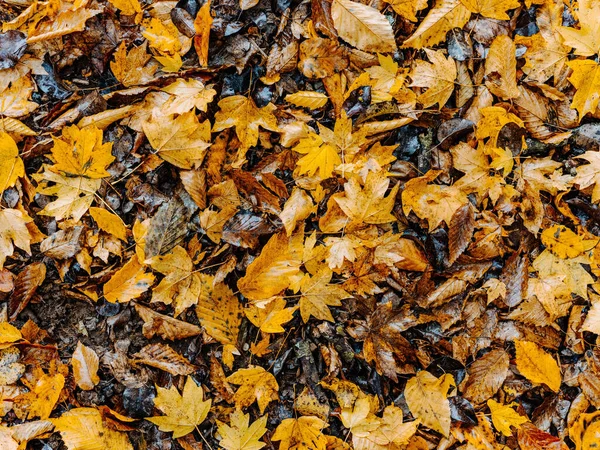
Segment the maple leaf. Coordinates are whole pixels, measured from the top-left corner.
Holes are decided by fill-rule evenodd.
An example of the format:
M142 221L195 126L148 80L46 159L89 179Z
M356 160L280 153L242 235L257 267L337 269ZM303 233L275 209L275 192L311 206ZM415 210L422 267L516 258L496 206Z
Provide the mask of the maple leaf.
M407 47L420 48L433 46L445 39L447 32L454 28L462 28L469 20L471 13L463 4L460 0L439 0L434 7L429 12L412 35L403 43L403 47Z
M418 97L419 102L426 108L431 106L437 103L440 109L444 106L450 97L454 89L454 82L457 75L455 61L451 58L446 58L442 52L425 49L424 50L431 63L419 60L415 62L413 70L411 74L412 82L410 86L425 87L429 89Z
M168 115L173 114L183 114L195 108L206 113L208 104L211 103L214 97L217 93L213 88L206 88L204 84L199 80L193 79L186 80L182 79L177 79L176 81L161 89L164 92L170 93L173 97L166 102L162 109L163 112Z
M562 380L559 366L551 355L542 350L538 345L532 342L515 340L516 356L516 365L520 373L532 382L546 385L555 392L559 391Z
M51 419L56 431L60 432L62 439L69 450L90 450L94 449L115 450L134 450L126 434L113 429L104 425L102 416L96 408L74 408L62 414L61 418L55 418Z
M230 416L230 424L228 425L217 420L218 432L221 437L219 445L226 450L259 450L267 444L259 440L266 432L267 415L262 416L251 424L249 423L250 416L239 410L235 410Z
M274 376L263 368L259 366L250 366L247 368L243 368L238 370L227 378L227 381L233 384L240 385L233 398L237 408L244 408L249 406L256 401L262 415L270 402L279 399L278 392L279 386Z
M136 255L123 266L104 284L103 289L104 296L107 301L112 303L119 302L128 302L138 297L147 290L153 283L155 279L154 275L150 273L146 273L144 267L139 261Z
M133 47L128 53L126 43L123 41L114 54L114 60L110 64L111 69L118 81L122 83L125 87L129 87L148 83L153 80L154 74L158 68L155 63L148 64L152 56L146 52L147 45L147 41L138 47Z
M574 48L574 55L587 56L592 56L596 54L600 51L600 30L598 26L597 19L600 14L600 6L594 2L590 1L580 1L578 4L577 19L579 23L579 29L562 26L556 28L564 40L564 44Z
M15 142L9 134L4 132L0 132L0 193L4 192L6 189L15 185L17 179L25 175L24 165L23 162L19 156L18 148Z
M157 394L154 400L154 406L164 413L164 416L154 416L146 419L158 426L161 431L173 432L173 437L176 438L184 436L190 433L205 420L209 412L212 402L210 399L204 400L204 396L202 387L197 385L193 379L188 376L182 393L180 394L175 386L172 386L168 389L156 386Z
M169 304L174 303L175 307L174 317L178 316L189 307L197 303L202 291L207 291L211 290L210 285L211 277L194 271L194 266L191 259L185 250L180 246L176 246L169 254L162 256L156 256L144 262L149 265L155 270L166 276L161 281L157 287L153 289L152 302L161 302L165 304Z
M366 449L381 450L406 446L414 435L420 422L419 420L403 423L403 413L401 409L393 405L385 407L382 418L379 421L377 428L369 432L358 435L353 435L353 446L355 450L368 450Z
M54 145L52 152L55 163L51 168L52 171L61 172L69 176L80 176L95 179L111 176L105 169L115 158L111 155L112 143L102 144L103 136L102 130L92 126L80 129L74 125L63 129L62 138L54 138Z
M370 52L379 52L383 53L395 51L397 47L395 42L394 33L391 25L384 15L372 7L356 2L349 0L333 0L331 8L331 15L335 27L340 37L358 49Z
M419 419L426 426L446 436L450 433L450 406L447 396L448 389L455 384L452 374L445 374L441 377L437 378L429 372L422 370L407 382L404 392L407 404L412 414Z
M259 256L247 267L245 276L238 280L237 286L241 293L246 297L252 300L260 300L269 298L288 288L291 282L290 278L299 273L302 262L303 244L303 228L299 228L289 239L284 232L272 236L262 250Z
M292 320L294 313L298 307L286 308L286 301L281 298L277 298L264 305L252 305L243 311L252 324L259 328L262 332L269 333L283 333L285 330L282 325Z
M507 437L512 436L511 425L518 429L520 428L522 424L529 421L528 418L519 414L512 408L512 404L504 405L491 399L486 402L490 409L492 422L497 430Z
M546 249L535 259L532 265L538 273L538 278L545 280L549 280L556 277L552 284L554 285L552 291L556 293L562 292L565 289L582 297L587 299L587 286L594 282L590 274L583 268L581 264L589 263L589 259L583 255L577 258L564 259L554 255L551 251Z
M296 419L294 418L285 419L278 425L271 439L274 441L280 441L279 446L280 450L326 450L328 442L326 436L322 433L322 429L326 427L327 423L321 419L315 416L302 416Z
M418 20L416 16L416 13L421 10L426 8L428 6L426 0L384 0L389 4L390 4L396 13L413 22L417 22Z
M300 290L302 294L299 301L300 314L305 324L307 323L311 316L319 320L334 321L328 306L340 306L342 299L351 297L348 293L338 285L330 284L332 273L328 268L324 268L312 276L306 273L300 282Z
M0 115L10 117L20 117L28 114L40 106L34 102L28 101L34 90L33 82L29 76L23 76L11 81L9 84L0 84Z
M568 81L576 88L576 91L571 104L571 109L577 109L580 121L587 113L594 113L596 110L600 101L600 65L591 60L575 60L567 63L573 72Z
M187 112L176 117L161 115L143 123L142 127L150 143L162 159L178 167L185 169L190 169L201 164L206 153L206 149L210 146L210 126L208 122L200 124L194 112Z
M508 10L518 8L520 5L519 0L461 0L462 4L468 8L472 13L479 14L485 17L500 20L510 20L510 17L507 13Z
M16 209L11 209L8 208L0 210L0 269L2 269L7 257L13 256L15 246L31 255L30 245L32 240L27 224L33 220L22 212Z
M307 174L311 177L318 172L320 178L325 179L331 177L335 168L342 162L337 150L336 146L325 142L322 137L314 133L310 132L307 137L302 138L293 150L304 155L297 163L299 174Z
M213 126L213 132L221 131L227 128L234 127L237 135L241 143L244 150L256 145L258 141L259 127L272 131L278 131L278 126L276 118L273 114L276 108L271 102L261 109L257 107L252 99L239 95L223 98L218 104L220 110L215 115L215 122Z
M374 430L379 427L380 422L371 409L372 403L367 396L356 400L351 408L342 408L340 418L344 426L349 429L353 436L362 436L369 432Z
M73 370L73 376L78 386L83 390L92 390L100 381L97 372L99 365L99 358L93 349L84 346L79 340L72 356L71 363Z
M597 245L598 241L590 239L583 239L583 238L564 226L558 225L554 225L541 233L541 241L550 251L559 257L564 259L569 258L574 258L590 250Z

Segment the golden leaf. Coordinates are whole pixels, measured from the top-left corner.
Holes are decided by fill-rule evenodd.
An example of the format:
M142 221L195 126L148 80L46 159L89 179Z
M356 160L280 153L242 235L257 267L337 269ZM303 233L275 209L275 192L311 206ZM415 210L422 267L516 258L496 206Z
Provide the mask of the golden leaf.
M68 9L61 12L52 20L47 20L40 22L34 31L29 34L27 41L30 44L41 41L55 38L76 32L84 30L86 22L89 18L101 13L102 9L88 9L83 6L73 10Z
M427 0L385 0L386 3L390 4L396 13L402 16L412 22L417 22L416 13L421 10L427 8Z
M30 244L32 239L27 225L32 219L17 209L11 209L8 208L0 210L0 269L2 269L7 257L13 256L15 246L23 250L29 254L31 254Z
M418 101L422 104L425 109L437 103L440 110L445 105L454 90L454 81L457 75L455 61L451 58L446 58L442 52L428 49L424 49L431 63L419 60L415 61L415 65L411 74L412 82L410 86L427 87L427 91L422 94L418 97Z
M69 450L134 450L126 434L104 426L103 420L99 411L94 408L76 408L64 413L60 418L50 419L55 427L56 431L60 432L62 439Z
M541 235L541 241L549 250L557 256L564 259L569 258L574 258L590 250L598 244L598 240L585 239L581 236L576 234L571 230L564 226L560 225L555 225L543 231Z
M462 28L469 20L471 13L461 2L461 0L438 0L434 8L432 8L420 24L415 32L403 43L403 47L411 47L415 48L432 47L445 39L447 32L454 28Z
M600 31L597 20L600 14L600 5L592 1L580 1L578 4L578 9L576 13L576 17L579 23L579 29L561 26L556 28L564 40L564 44L575 49L574 54L587 57L596 55L600 50Z
M125 15L132 15L142 13L142 9L140 4L138 0L109 0L112 5L118 9Z
M42 419L48 419L57 402L66 380L62 374L58 373L54 375L42 375L36 382L30 392L18 396L15 400L15 406L19 406L23 413L22 419L31 419L35 417Z
M154 275L150 273L146 273L144 267L135 255L111 277L104 285L103 290L104 296L108 302L114 303L118 302L122 303L127 302L138 297L147 290L151 286L155 279Z
M250 417L249 414L245 414L240 410L235 410L230 416L230 424L228 425L217 420L218 432L221 438L219 445L226 450L259 450L267 444L259 440L267 431L266 425L267 419L266 415L259 418L251 424L249 422Z
M336 29L340 37L358 49L370 52L379 52L383 53L396 51L396 46L394 33L391 25L384 15L374 8L351 0L333 0L331 8L331 16Z
M90 214L100 229L114 236L123 241L127 242L127 229L121 218L117 215L114 214L103 208L91 207L89 210Z
M158 68L155 63L148 63L152 56L146 52L147 42L137 47L134 46L128 53L124 40L114 53L114 60L110 64L111 69L116 78L126 87L128 87L145 84L153 80L154 74ZM136 0L127 0L127 2L132 1L139 4Z
M97 372L99 365L99 358L93 349L84 346L79 340L72 356L71 363L75 380L79 388L83 390L91 390L100 382Z
M512 408L512 404L508 405L504 405L493 400L494 399L488 399L487 404L490 409L492 423L494 424L494 427L504 435L508 437L513 435L511 429L511 425L518 429L519 429L522 424L530 420L526 417L521 415Z
M310 196L302 189L294 187L290 196L286 202L282 211L279 216L285 228L287 236L291 236L296 227L297 223L305 220L308 216L314 212L315 206Z
M404 392L407 404L411 412L416 418L420 419L423 425L448 437L450 430L450 405L447 397L448 389L455 384L452 374L445 374L441 377L437 378L429 372L422 370L407 382Z
M279 386L274 376L263 368L259 366L250 366L247 368L243 368L238 370L227 378L227 381L233 384L240 385L233 398L237 408L246 408L256 401L262 415L265 409L271 401L279 400L278 392Z
M311 91L298 91L297 93L291 94L286 95L285 100L287 102L294 104L295 106L304 107L311 109L317 109L322 107L326 104L328 100L328 96L319 92Z
M0 115L10 117L20 117L28 114L34 110L39 106L37 103L29 101L29 99L34 89L33 83L29 76L23 76L11 82L9 86L0 84Z
M222 283L218 283L211 289L203 291L199 298L196 308L196 313L201 325L205 328L208 334L222 344L226 345L235 346L237 343L239 328L242 317L242 309L238 299L227 285ZM205 282L207 286L212 286L214 278L206 274Z
M510 17L507 13L508 10L518 8L521 3L517 0L460 0L472 13L479 14L485 17L500 20L510 20Z
M185 80L181 78L161 89L161 90L174 96L166 102L162 109L163 112L168 115L173 114L183 114L196 108L201 111L206 112L209 102L210 104L217 93L213 88L206 88L204 84L199 80L193 79Z
M155 49L163 55L173 55L179 52L182 46L179 40L179 32L173 23L169 21L165 23L161 22L158 18L152 18L150 19L146 19L143 23L145 30L141 33L148 41L151 47Z
M576 91L571 104L571 108L577 110L579 115L579 121L588 113L594 113L596 110L600 101L600 66L595 61L589 60L574 60L567 63L573 72L569 79L570 83L576 88Z
M519 97L520 92L517 86L516 73L516 48L514 43L510 37L501 35L495 38L490 47L485 65L486 85L491 93L505 100Z
M211 0L207 0L199 10L194 22L194 28L196 32L196 36L194 38L194 46L198 56L199 62L202 67L206 67L208 64L209 42L211 25L212 25L213 19L210 13Z
M24 166L23 162L19 156L19 151L15 142L9 134L5 132L0 132L0 195L8 188L14 186L18 178L25 175Z
M555 392L559 391L562 380L560 369L558 365L552 356L544 351L536 344L531 342L515 340L516 356L516 362L517 368L521 374L533 383L542 384L546 385Z
M299 302L300 313L304 323L307 323L311 316L319 320L334 321L328 306L341 306L341 299L351 297L348 293L338 285L330 284L332 272L327 268L321 270L312 276L305 274L300 283L301 296Z
M193 379L188 376L182 393L180 394L175 386L172 386L168 389L156 386L157 391L157 395L154 400L154 406L166 414L163 416L157 416L146 418L151 422L158 426L161 431L173 432L173 438L181 437L190 433L205 420L208 414L212 403L210 399L204 401L202 387L197 385Z
M285 330L282 325L292 320L294 313L298 307L286 308L286 301L281 298L277 298L264 305L252 305L243 311L251 323L260 329L263 333L283 333Z
M327 437L322 433L322 429L327 427L327 423L321 419L315 416L302 416L296 419L294 418L285 419L279 424L271 439L274 441L280 441L279 450L326 450L328 442Z

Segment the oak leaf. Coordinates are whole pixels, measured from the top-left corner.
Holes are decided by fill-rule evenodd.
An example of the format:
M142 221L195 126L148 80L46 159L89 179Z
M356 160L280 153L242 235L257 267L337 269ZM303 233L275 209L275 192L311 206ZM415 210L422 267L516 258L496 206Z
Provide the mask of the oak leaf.
M107 301L112 303L119 302L128 302L138 297L146 291L151 286L155 279L154 275L150 273L146 273L144 267L139 261L137 256L134 256L111 277L104 285L103 290L104 296Z
M446 436L449 434L451 421L450 416L450 405L447 396L449 387L454 386L454 380L452 374L445 374L439 378L426 371L422 370L407 382L404 392L407 404L411 412L416 418L420 419L423 425Z
M91 390L98 384L100 380L97 374L99 363L99 358L95 351L92 349L83 345L79 340L72 356L71 363L73 370L73 375L78 386L83 390Z
M384 53L396 51L396 46L393 29L391 25L384 15L372 7L350 0L333 0L331 8L331 15L335 27L340 37L358 49L370 52L379 52Z
M50 169L57 173L61 172L69 176L80 176L95 179L107 177L111 175L106 171L106 167L115 159L111 154L112 142L103 143L103 131L93 126L80 129L75 125L63 129L62 138L54 138L54 146L52 150L52 155L56 163Z
M432 47L445 39L447 32L454 28L462 28L469 20L471 13L463 4L460 0L438 0L434 8L432 8L412 35L403 43L403 47L411 47L415 48Z
M197 385L193 379L188 376L182 393L180 394L175 386L172 386L168 389L156 386L157 394L154 400L154 405L166 415L162 416L154 416L146 419L158 426L161 431L172 432L174 438L182 437L190 433L205 420L208 414L212 403L210 399L204 401L204 396L202 387Z
M24 165L23 162L19 156L19 150L13 138L7 133L2 131L0 134L0 194L10 187L14 186L18 178L19 178L25 175Z
M326 450L328 442L327 438L322 431L327 425L325 421L315 416L302 416L296 419L294 418L285 419L278 425L271 439L274 441L280 441L279 446L280 450Z
M259 440L267 431L266 425L267 421L267 416L262 416L251 424L249 423L250 415L245 414L240 410L235 410L230 416L230 421L229 425L217 420L218 432L221 438L219 445L226 450L259 450L267 444Z
M278 391L279 386L274 376L263 368L259 366L251 366L244 368L238 370L227 378L227 381L233 384L240 385L233 398L237 408L246 408L256 401L262 415L270 402L279 399Z
M422 104L425 109L437 103L440 109L445 105L454 90L454 82L457 75L455 61L451 58L446 58L441 51L435 51L428 49L424 50L431 63L420 60L415 61L414 67L411 74L412 82L410 86L424 87L429 89L418 97L418 101Z
M516 362L517 368L521 374L533 383L542 384L546 385L555 392L559 391L562 380L560 369L554 358L543 350L536 344L532 342L515 340L516 356Z
M104 425L102 417L99 411L94 408L75 408L62 414L60 418L50 419L55 427L56 431L60 432L63 441L69 450L96 450L100 449L109 450L134 450L126 434L112 429Z
M521 415L512 408L512 404L506 405L497 402L490 398L487 402L487 404L490 409L492 423L494 424L494 427L504 435L508 437L513 435L511 428L511 425L518 429L520 428L522 424L530 420L526 417Z

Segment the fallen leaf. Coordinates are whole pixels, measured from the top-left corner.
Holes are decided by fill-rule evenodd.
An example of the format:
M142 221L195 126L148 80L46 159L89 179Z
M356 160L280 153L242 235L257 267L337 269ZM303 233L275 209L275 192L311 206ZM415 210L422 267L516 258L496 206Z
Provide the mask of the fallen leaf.
M259 440L267 431L266 425L267 419L266 414L250 424L250 414L244 414L241 410L236 410L230 416L230 421L229 425L217 420L218 428L218 432L221 437L219 445L226 450L259 450L267 444Z
M512 407L512 405L504 405L491 399L487 401L488 408L490 408L491 418L495 428L505 436L513 436L511 429L512 426L520 430L522 424L529 421L529 419L517 413Z
M515 340L516 356L516 365L520 373L533 383L542 384L546 385L555 392L559 391L562 380L560 369L553 357L540 348L537 344L531 342Z
M274 441L280 441L280 450L299 450L303 449L318 450L326 450L328 441L322 430L328 425L325 421L314 416L303 416L296 419L292 418L284 419L277 427L271 439Z
M279 386L274 376L263 368L259 366L251 366L244 368L238 370L227 378L227 381L233 384L240 385L233 398L237 408L246 408L256 401L262 415L270 402L279 399L278 391Z
M139 263L137 256L134 256L106 282L103 288L104 297L111 303L120 302L128 302L138 297L151 287L155 279L154 275L150 273L146 273L143 265Z
M448 389L455 384L452 374L445 374L441 377L437 378L429 372L422 370L417 373L415 377L409 379L406 385L404 393L407 404L411 412L416 418L420 419L423 425L446 436L450 433L450 405L447 397Z
M99 358L95 351L92 349L83 345L79 340L71 360L71 364L73 369L73 375L78 386L83 390L92 390L99 383L100 379L97 374L99 363Z

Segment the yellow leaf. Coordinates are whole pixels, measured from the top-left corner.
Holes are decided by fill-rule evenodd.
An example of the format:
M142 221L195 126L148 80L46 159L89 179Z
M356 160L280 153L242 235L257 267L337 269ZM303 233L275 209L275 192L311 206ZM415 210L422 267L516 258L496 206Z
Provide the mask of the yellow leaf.
M314 212L315 206L310 196L302 189L295 187L294 188L290 196L286 202L282 211L279 216L285 228L287 236L291 236L296 227L296 224L305 220L308 216Z
M103 208L91 207L89 210L92 217L100 229L126 242L127 242L127 228L120 217Z
M19 248L30 254L31 235L27 227L28 223L32 222L32 219L17 209L11 209L8 208L0 210L0 270L2 268L6 258L12 256L14 251L14 246Z
M227 378L227 381L233 384L240 385L233 398L237 408L246 408L256 401L258 405L261 415L270 402L279 399L278 392L279 386L274 376L263 368L259 366L251 366L238 370Z
M194 21L194 28L196 32L196 36L194 38L194 46L198 56L199 62L202 67L206 67L208 64L209 42L211 25L212 25L213 19L210 12L211 1L207 0L201 7Z
M597 20L600 15L600 5L593 1L582 1L577 2L576 17L579 23L579 30L572 27L557 27L558 31L564 40L564 44L575 49L574 54L587 57L596 55L600 50L600 31Z
M490 409L492 422L495 428L505 436L512 436L511 425L518 429L519 429L522 424L530 420L526 417L521 415L512 408L512 404L508 405L504 405L493 400L494 399L488 399L487 404Z
M445 39L447 32L454 28L462 28L469 20L471 13L459 0L438 0L435 6L422 21L416 31L403 43L403 47L411 47L415 48L432 47Z
M112 5L118 9L125 15L132 15L137 14L142 12L141 6L138 0L109 0Z
M516 362L517 368L522 375L530 381L534 383L546 385L555 392L559 391L562 380L560 369L554 358L543 350L535 343L525 341L515 340L516 356Z
M10 117L0 118L0 131L10 133L27 136L35 136L38 134L31 129L21 121Z
M451 58L446 58L441 51L435 51L428 49L424 49L431 63L419 60L415 61L413 72L411 74L412 82L410 86L427 87L427 91L422 94L418 97L418 101L422 104L425 109L437 103L440 110L445 105L454 90L454 81L457 75L455 61Z
M94 179L83 177L72 177L62 175L46 169L42 174L32 176L40 182L36 191L41 194L58 197L57 199L47 204L37 215L54 216L57 220L68 219L73 219L76 223L86 213L94 200L96 191L100 188L102 181L99 179Z
M370 400L366 397L355 400L357 401L349 408L342 408L340 416L343 425L355 436L363 436L369 432L373 431L379 427L380 422L376 416L372 413Z
M76 408L64 413L60 418L52 419L51 420L55 427L56 431L60 432L62 439L68 450L134 450L126 434L104 426L103 419L99 411L94 408Z
M196 312L199 322L205 329L208 334L222 344L233 346L237 344L238 335L243 313L242 308L237 298L228 286L223 283L218 283L211 289L202 291L202 295L199 296L196 308ZM206 280L205 285L213 286L214 277L205 274Z
M142 34L148 41L151 47L155 49L163 55L173 55L181 50L182 46L181 42L179 40L179 32L173 23L169 22L163 23L158 18L145 19L143 25L145 29Z
M460 0L472 13L479 14L485 17L500 20L510 20L510 17L506 11L517 8L521 5L518 0Z
M257 145L259 133L259 127L272 131L278 131L278 127L276 117L272 114L276 109L274 105L270 103L261 109L257 107L252 99L239 95L223 98L218 104L220 110L215 115L215 122L213 127L213 131L221 131L227 128L234 127L238 138L242 144L243 154L250 147Z
M138 260L137 256L134 256L111 277L104 285L103 290L104 296L108 302L114 303L117 302L127 302L138 297L147 290L151 286L155 279L153 274L145 272L144 267Z
M600 297L595 294L591 294L591 307L587 313L587 315L581 327L581 330L588 331L600 335Z
M300 288L302 295L299 301L300 313L305 324L312 316L319 320L334 321L328 306L341 306L341 299L352 297L347 292L338 285L330 284L332 272L327 268L321 270L312 277L306 273L300 282Z
M274 441L280 441L279 450L326 450L328 441L326 436L322 433L322 429L327 427L327 423L321 419L315 416L302 416L296 419L294 418L285 419L280 423L271 439Z
M356 178L350 179L344 186L344 196L333 196L338 205L353 223L382 224L396 221L396 218L391 214L399 187L399 185L394 186L386 198L385 195L390 183L390 179L385 176L382 172L371 173L367 175L365 184L362 188Z
M230 416L230 424L228 425L217 420L218 432L221 438L219 445L226 450L259 450L267 444L259 440L267 431L266 425L267 419L266 415L259 418L251 424L249 424L250 414L245 414L240 410L235 410Z
M3 394L7 394L2 390L10 386L15 387L18 391L19 387L13 385L22 377L25 372L26 368L24 364L18 362L21 356L19 349L13 346L6 347L7 344L0 346L0 400L3 400ZM2 413L6 413L11 410L13 405L11 404L9 408L5 404L0 410L0 415L4 415ZM11 399L18 394L10 395Z
M174 55L169 55L161 56L155 55L154 58L162 65L161 72L171 73L178 72L183 65L183 61L179 53L175 53Z
M427 371L422 370L407 382L404 392L407 404L413 416L421 420L422 424L446 436L449 434L451 421L450 416L450 405L447 397L449 386L455 386L452 374L445 374L439 379Z
M15 327L7 322L0 322L0 344L12 343L18 341L22 339L22 335L20 331Z
M184 249L180 246L175 246L170 254L156 256L144 262L149 265L155 270L166 276L161 281L158 286L153 289L152 302L161 302L165 304L175 303L175 310L174 317L178 316L189 307L197 303L202 291L206 292L212 290L211 285L212 279L207 275L195 272L192 260Z
M47 419L50 415L56 404L65 383L65 379L62 374L58 373L52 376L45 374L39 378L30 392L21 395L15 399L15 404L19 404L25 412L23 419L31 419L35 417L42 419Z
M516 71L516 48L514 43L510 37L504 35L500 35L494 39L490 47L487 57L485 65L486 85L492 94L506 100L515 98L520 96L520 92L517 86Z
M584 154L576 157L587 161L591 164L585 165L577 166L577 174L573 180L573 183L578 184L580 189L584 189L594 184L594 187L592 193L592 202L597 203L600 199L600 152L596 151L586 151Z
M594 60L575 60L567 63L573 72L569 79L570 83L576 88L576 91L571 104L571 108L578 111L580 121L588 113L594 113L596 110L600 101L600 67Z
M210 145L210 133L205 124L199 124L197 117L193 112L187 112L176 117L163 115L155 117L151 121L142 123L143 129L150 143L162 159L180 168L189 169L201 165L207 149Z
M541 241L550 251L559 257L564 259L569 258L574 258L591 249L599 242L597 240L585 239L566 227L561 225L555 225L543 231L541 235Z
M358 49L370 52L379 52L383 53L396 51L396 47L394 32L390 23L384 15L374 8L360 3L349 0L333 0L331 7L331 16L336 29L340 37Z
M325 179L331 177L334 170L342 161L335 146L325 142L320 135L310 132L307 137L302 138L293 150L304 155L297 163L299 174L305 174L312 176L318 172L320 178Z
M281 232L272 236L262 250L261 254L247 267L245 276L238 281L237 286L241 293L250 300L260 300L269 298L279 293L289 287L291 278L300 272L300 267L302 263L303 245L303 227L300 227L289 239L285 233Z
M394 405L386 406L378 427L375 430L368 433L363 437L353 436L354 450L365 448L363 449L382 450L393 448L402 448L407 445L416 432L420 421L416 420L411 422L403 423L403 415L402 410Z
M287 102L294 104L295 106L304 107L312 109L317 109L322 107L326 104L328 100L328 96L324 94L318 92L312 91L298 91L297 93L291 94L286 95L285 100Z
M152 56L146 52L147 41L138 47L133 47L128 53L126 44L124 40L114 53L114 60L110 64L111 69L116 78L126 87L128 87L145 84L153 80L154 74L158 68L155 63L148 63ZM137 4L137 0L134 0Z
M102 9L88 9L84 7L73 9L66 9L62 11L55 17L51 21L47 16L46 20L41 21L33 32L29 33L27 40L29 44L45 40L52 39L85 29L86 21L90 18L102 12Z
M292 320L294 312L296 311L297 307L289 308L285 308L286 304L285 300L281 298L277 298L264 305L252 305L243 311L252 324L259 328L262 332L269 333L283 333L285 330L282 325Z
M188 376L182 394L180 394L175 386L172 386L168 389L156 386L157 391L157 395L154 400L154 406L166 414L163 416L155 416L146 419L158 426L161 431L173 432L173 438L181 437L190 433L206 419L212 403L210 399L203 401L203 388L197 385L193 379Z
M427 0L385 0L386 3L390 4L396 13L402 16L412 22L417 22L416 13L421 10L427 8Z
M79 340L72 356L71 364L72 364L74 378L78 386L83 390L91 390L100 382L97 372L99 365L99 358L93 349L84 346Z
M93 126L80 129L75 125L63 129L62 138L54 138L54 146L52 150L52 154L56 163L50 169L57 173L62 172L69 176L80 176L95 179L111 176L105 169L115 158L111 155L112 143L110 142L103 144L103 131Z
M33 82L29 76L23 76L14 81L8 86L4 86L0 85L0 116L15 117L20 117L28 114L34 110L39 106L37 103L29 101L29 99L34 90Z
M13 186L19 177L25 176L24 166L23 162L19 156L19 152L16 143L8 133L4 132L0 132L0 195L8 188Z
M560 284L564 284L564 287L573 293L587 299L587 286L595 282L591 276L581 264L590 262L584 255L577 258L569 259L562 259L555 255L550 251L546 249L533 261L533 266L538 272L538 278L545 280L553 279L561 280ZM563 291L558 285L559 283L554 282L549 284L554 285L552 289L555 293Z
M162 111L166 114L182 114L195 108L206 113L208 104L211 103L217 92L211 88L206 88L204 84L199 80L193 79L185 80L181 78L161 89L161 90L174 96L163 106Z

